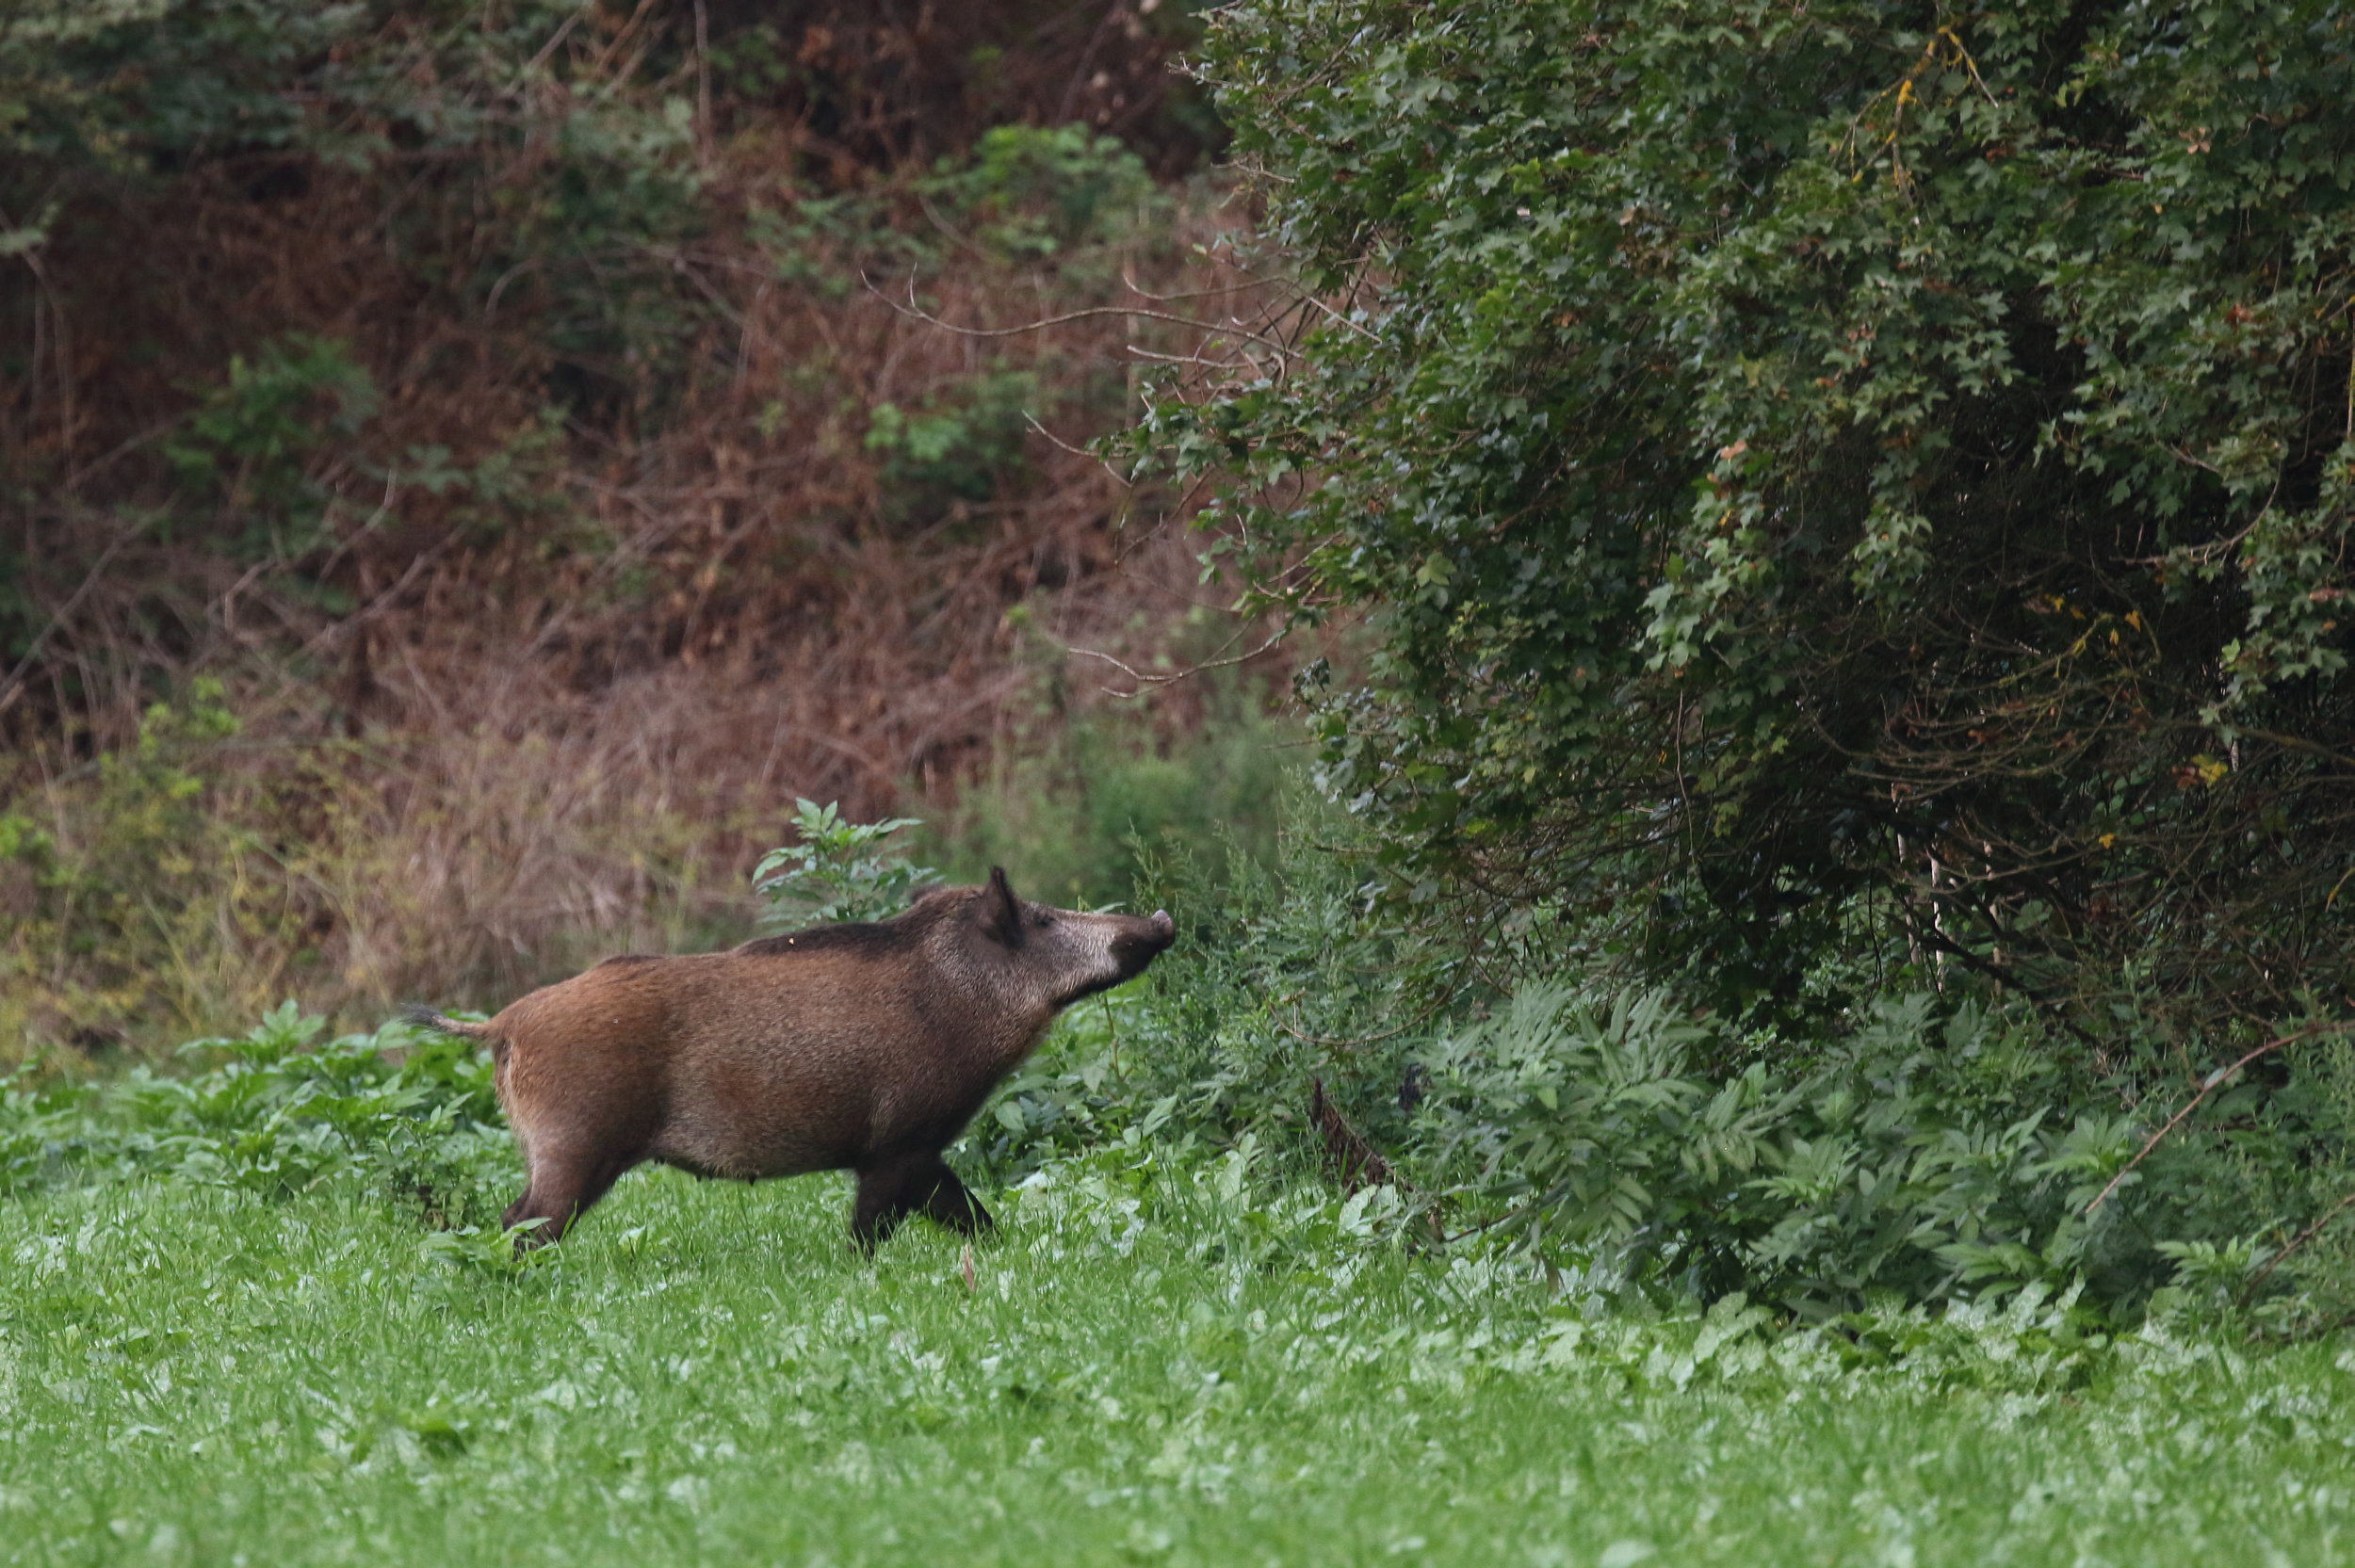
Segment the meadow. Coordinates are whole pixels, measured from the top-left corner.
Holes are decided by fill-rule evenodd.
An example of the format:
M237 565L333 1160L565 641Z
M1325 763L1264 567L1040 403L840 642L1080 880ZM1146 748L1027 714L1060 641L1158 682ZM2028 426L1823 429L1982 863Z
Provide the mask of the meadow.
M2259 1351L2158 1325L2112 1338L2033 1288L2002 1309L1891 1310L1796 1332L1733 1297L1706 1310L1603 1299L1506 1254L1430 1257L1370 1222L1381 1190L1351 1200L1258 1170L1250 1150L1188 1157L1137 1137L1044 1168L996 1200L1003 1228L974 1247L917 1225L866 1261L843 1238L844 1183L830 1177L743 1188L640 1172L565 1243L515 1264L495 1234L435 1229L358 1167L292 1191L151 1175L27 1188L0 1206L0 1536L16 1562L1062 1562L1865 1563L2331 1563L2355 1551L2355 1350L2334 1338Z

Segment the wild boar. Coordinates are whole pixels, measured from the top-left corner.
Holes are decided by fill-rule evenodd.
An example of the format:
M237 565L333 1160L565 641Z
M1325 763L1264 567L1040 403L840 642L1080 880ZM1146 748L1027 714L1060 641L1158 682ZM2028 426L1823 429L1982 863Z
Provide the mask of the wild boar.
M460 1023L424 1007L409 1010L411 1023L490 1044L496 1090L525 1160L527 1188L503 1217L509 1226L543 1220L536 1239L556 1240L634 1166L652 1159L708 1176L748 1180L842 1168L856 1172L852 1238L869 1252L906 1216L918 1213L968 1235L993 1220L941 1158L989 1093L1033 1049L1062 1008L1138 976L1176 937L1165 911L1145 917L1065 911L1016 898L1001 868L983 886L934 889L891 920L820 927L697 957L620 957L514 1002L485 1024Z

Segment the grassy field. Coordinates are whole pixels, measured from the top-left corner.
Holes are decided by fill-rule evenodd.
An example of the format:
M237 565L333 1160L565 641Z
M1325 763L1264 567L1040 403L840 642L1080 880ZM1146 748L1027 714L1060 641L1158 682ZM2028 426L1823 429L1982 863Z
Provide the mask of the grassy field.
M2330 1341L2260 1354L2156 1334L2115 1344L2074 1336L2050 1302L1985 1317L1890 1316L1852 1337L1776 1330L1735 1302L1705 1317L1601 1310L1502 1262L1421 1259L1363 1239L1357 1213L1317 1196L1268 1199L1235 1159L1167 1172L1132 1147L1050 1170L999 1203L1005 1229L973 1250L918 1227L862 1262L842 1240L843 1186L822 1178L746 1189L655 1172L630 1177L569 1243L517 1269L485 1238L437 1235L357 1178L289 1199L156 1180L65 1188L0 1201L0 1554L16 1562L1359 1562L2327 1563L2355 1558L2355 1349Z

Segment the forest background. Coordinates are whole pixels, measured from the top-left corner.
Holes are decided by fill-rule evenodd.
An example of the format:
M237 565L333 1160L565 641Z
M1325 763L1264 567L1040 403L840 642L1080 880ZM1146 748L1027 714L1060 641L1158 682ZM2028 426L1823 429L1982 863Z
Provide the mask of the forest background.
M9 915L0 1029L88 1051L169 1043L296 993L347 1016L415 994L488 1004L612 950L722 941L743 926L746 868L788 832L796 796L941 820L940 854L964 871L1003 854L1042 896L1123 895L1127 824L1265 827L1273 769L1247 742L1262 701L1239 682L1116 712L1096 692L1137 683L1065 654L1085 645L1149 669L1211 654L1234 633L1224 600L1196 593L1180 496L1122 484L1077 447L1127 421L1139 350L1178 348L1182 329L1102 309L1183 292L1161 315L1217 316L1240 278L1215 252L1239 220L1207 174L1217 121L1168 64L1194 24L1172 8L521 5L333 6L263 4L15 7L0 40L0 135L7 140L8 525L0 564ZM1168 749L1221 703L1242 717L1230 755Z
M1059 1155L1147 1136L1284 1155L1410 1246L1525 1248L1551 1270L1832 1319L1877 1301L2065 1295L2099 1319L2244 1311L2280 1333L2339 1322L2355 1282L2355 1088L2343 891L2355 859L2342 599L2355 465L2347 18L2331 8L1765 8L1397 4L891 6L110 0L19 7L0 27L0 437L8 485L0 553L0 1039L30 1058L12 1181L154 1157L153 1095L108 1132L37 1087L147 1059L299 997L350 1026L412 996L490 1006L610 950L716 945L751 929L750 868L791 841L780 912L909 879L895 841L842 823L908 814L916 858L1072 903L1156 897L1184 913L1188 961L1064 1033L999 1103L962 1156L1007 1181ZM315 1035L284 1008L171 1092L284 1111L352 1159L382 1140L307 1098L313 1073L376 1075L471 1138L489 1111L463 1066ZM285 1150L229 1110L196 1164L282 1173ZM480 1186L463 1138L423 1189Z

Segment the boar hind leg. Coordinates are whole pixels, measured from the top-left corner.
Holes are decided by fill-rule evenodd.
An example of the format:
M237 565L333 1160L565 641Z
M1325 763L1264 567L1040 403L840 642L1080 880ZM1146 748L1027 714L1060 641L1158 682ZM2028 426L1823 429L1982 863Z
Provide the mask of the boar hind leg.
M885 1157L859 1168L852 1225L853 1242L869 1253L908 1216L919 1213L953 1230L967 1234L991 1226L991 1218L934 1150Z
M557 1240L603 1196L634 1161L593 1156L568 1158L554 1152L532 1161L525 1192L503 1214L502 1225L510 1228L537 1219L546 1222L516 1242L519 1251Z

